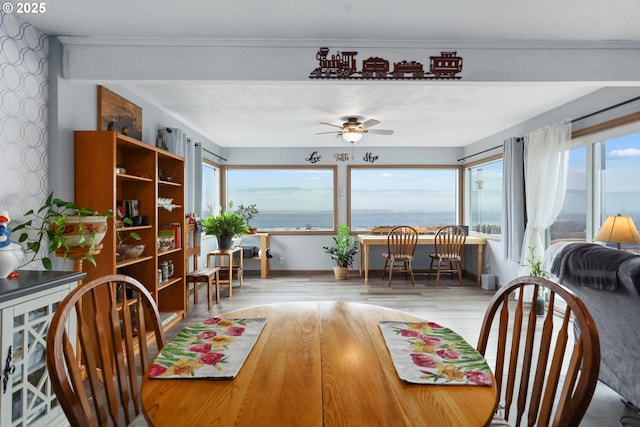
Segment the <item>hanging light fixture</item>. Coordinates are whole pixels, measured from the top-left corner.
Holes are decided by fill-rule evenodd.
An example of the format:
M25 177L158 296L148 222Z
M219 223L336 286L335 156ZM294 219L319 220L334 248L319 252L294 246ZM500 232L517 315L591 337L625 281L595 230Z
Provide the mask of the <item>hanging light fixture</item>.
M355 129L351 129L345 128L342 133L341 136L347 141L351 143L357 142L358 141L362 138L363 134L363 133Z

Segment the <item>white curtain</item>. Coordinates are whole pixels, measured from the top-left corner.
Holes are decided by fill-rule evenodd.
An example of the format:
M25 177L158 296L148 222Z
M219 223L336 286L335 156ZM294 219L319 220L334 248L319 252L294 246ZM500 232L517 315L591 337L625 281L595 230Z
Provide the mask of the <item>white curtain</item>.
M171 152L185 159L185 213L195 213L200 217L201 211L202 189L202 149L200 144L193 141L180 129L167 127L158 129L165 132L167 148Z
M194 158L192 162L193 167L191 168L193 171L193 181L191 186L193 189L194 196L193 197L194 203L192 212L196 213L199 218L202 214L202 169L203 171L202 162L203 162L202 147L201 143L194 143Z
M571 123L569 119L537 130L525 135L525 187L527 220L522 249L520 268L520 274L525 275L529 273L529 266L526 260L530 255L530 248L533 248L533 254L538 257L542 257L545 249L545 231L554 222L562 208L565 196L569 153L571 138Z
M526 218L525 207L524 161L524 138L508 138L503 145L503 185L501 233L502 233L502 259L520 263Z
M201 144L193 142L191 138L187 138L185 146L185 158L186 202L185 200L186 213L195 213L200 217L201 205L201 198L202 162L202 153Z

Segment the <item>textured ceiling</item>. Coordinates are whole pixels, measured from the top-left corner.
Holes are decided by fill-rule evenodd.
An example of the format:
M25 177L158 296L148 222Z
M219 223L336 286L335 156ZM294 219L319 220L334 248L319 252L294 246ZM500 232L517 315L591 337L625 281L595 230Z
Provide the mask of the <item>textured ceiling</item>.
M640 35L637 19L640 14L640 2L633 0L610 2L591 0L536 1L530 2L507 0L463 0L451 1L405 0L398 2L371 0L310 2L285 0L228 2L205 0L186 1L118 0L100 3L83 0L59 0L47 4L46 14L20 16L46 33L54 35L127 39L163 39L169 44L187 39L264 41L313 44L313 40L343 40L375 42L390 48L423 41L509 43L535 42L539 44L625 42L637 45ZM227 147L275 146L298 147L342 146L347 143L332 135L314 135L332 129L318 122L340 123L346 115L381 120L378 128L395 130L393 136L367 135L358 144L365 146L427 146L458 147L467 145L605 86L601 83L471 83L464 80L434 85L413 83L365 82L248 82L139 81L133 82L109 82L128 89L175 116L220 146Z

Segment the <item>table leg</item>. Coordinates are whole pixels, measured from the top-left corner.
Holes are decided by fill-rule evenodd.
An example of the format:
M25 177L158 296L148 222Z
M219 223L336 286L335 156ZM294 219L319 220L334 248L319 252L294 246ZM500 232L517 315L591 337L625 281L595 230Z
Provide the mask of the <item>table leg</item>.
M360 241L359 246L359 275L362 276L363 270L363 245Z
M238 273L240 286L241 288L243 285L243 277L244 273L243 260L243 255L241 251L240 256L240 263L239 261L240 268Z
M229 281L229 297L232 297L233 279L233 253L229 253L228 256L228 263L229 277L228 275ZM242 255L241 258L239 259L242 259Z
M477 261L478 265L477 270L477 284L481 286L482 267L482 263L483 245L478 243L477 248Z
M364 247L364 278L365 284L368 284L369 266L369 245L365 244Z

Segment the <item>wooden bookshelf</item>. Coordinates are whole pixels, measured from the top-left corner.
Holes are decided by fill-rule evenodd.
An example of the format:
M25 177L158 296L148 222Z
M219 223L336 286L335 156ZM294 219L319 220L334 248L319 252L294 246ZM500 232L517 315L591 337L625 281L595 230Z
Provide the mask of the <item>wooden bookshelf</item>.
M164 224L178 224L184 231L185 223L184 201L185 197L185 167L183 158L113 131L75 131L75 202L102 212L111 209L114 213L120 200L139 200L139 215L145 220L139 226L116 229L114 222L110 221L108 232L103 241L103 250L95 256L97 267L85 262L83 269L87 274L85 282L108 274L125 274L135 278L145 285L156 301L163 318L167 319L164 327L166 331L186 316L184 245L162 252L158 250L158 231ZM134 259L118 259L116 255L117 231L124 237L133 230L142 237L139 242L129 239L128 243L142 243L146 246L141 256ZM174 274L166 280L162 280L158 272L163 261L173 261ZM171 210L158 203L158 198L173 199Z

